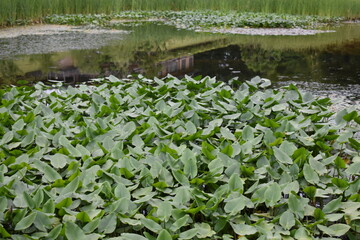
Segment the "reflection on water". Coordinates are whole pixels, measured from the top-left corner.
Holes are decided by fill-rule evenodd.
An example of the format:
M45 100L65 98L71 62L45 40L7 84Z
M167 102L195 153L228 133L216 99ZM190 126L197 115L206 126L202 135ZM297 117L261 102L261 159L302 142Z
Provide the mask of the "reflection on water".
M0 53L0 84L13 84L20 80L26 80L31 82L51 80L56 80L72 83L84 81L94 78L112 75L120 77L125 77L130 74L142 74L148 77L156 76L161 77L169 73L178 76L186 74L193 75L205 75L216 76L220 79L228 79L235 77L246 80L256 75L268 78L276 82L292 81L299 82L315 82L327 85L360 84L360 24L354 24L338 27L336 33L319 34L314 36L247 36L200 33L183 30L178 30L170 26L147 23L133 28L131 33L119 38L115 37L88 49L38 54L30 54L24 55L21 48L16 48L15 44L25 44L31 48L30 38L22 38L11 41L0 40L0 49L13 48L11 54ZM76 41L84 41L81 36L73 33L72 39ZM41 46L41 39L38 39L34 45ZM51 44L57 44L57 39Z

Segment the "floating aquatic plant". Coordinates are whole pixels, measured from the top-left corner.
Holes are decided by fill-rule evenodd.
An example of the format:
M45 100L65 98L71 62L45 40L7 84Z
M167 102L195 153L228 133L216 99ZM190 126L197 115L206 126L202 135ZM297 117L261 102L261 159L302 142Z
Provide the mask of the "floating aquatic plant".
M277 90L269 89L270 81L258 77L240 84L233 78L228 84L209 77L186 77L182 79L169 76L163 79L147 79L143 77L130 80L122 80L112 77L89 85L49 87L39 83L32 87L13 87L0 90L0 238L25 239L111 239L115 240L148 239L168 240L175 239L331 239L339 238L358 239L360 230L360 197L359 193L360 143L356 135L360 130L360 118L356 111L344 110L335 114L328 110L330 98L314 98L310 93L302 93L293 85Z

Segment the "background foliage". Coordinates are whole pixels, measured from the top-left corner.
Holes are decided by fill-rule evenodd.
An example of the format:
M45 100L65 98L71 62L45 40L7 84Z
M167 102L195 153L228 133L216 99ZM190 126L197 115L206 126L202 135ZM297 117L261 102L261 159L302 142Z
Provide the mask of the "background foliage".
M203 10L208 9L226 11L233 10L245 12L262 12L271 13L330 16L336 16L350 18L360 18L360 4L358 0L265 0L224 0L220 1L214 0L121 0L26 0L1 0L0 15L0 24L12 24L24 22L31 19L40 19L45 16L53 14L97 14L102 13L106 14L115 13L126 10L177 10Z

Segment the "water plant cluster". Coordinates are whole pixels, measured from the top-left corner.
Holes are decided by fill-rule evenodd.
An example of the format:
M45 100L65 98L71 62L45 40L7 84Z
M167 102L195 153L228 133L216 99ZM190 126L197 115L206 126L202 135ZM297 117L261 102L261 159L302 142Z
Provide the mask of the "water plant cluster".
M227 83L208 77L186 77L182 80L169 76L163 79L148 79L141 77L130 80L122 80L112 77L91 85L49 87L41 83L31 87L13 87L0 90L0 236L4 239L65 239L74 240L91 239L136 240L149 239L165 240L178 239L324 239L359 239L360 229L360 178L360 143L356 135L360 130L360 116L349 108L335 114L327 109L331 103L329 98L318 99L307 93L302 93L293 85L278 90L268 89L271 81L257 77L239 84L234 78Z
M170 24L183 28L201 28L224 27L230 28L235 27L272 28L277 28L314 27L320 24L324 24L337 23L344 19L337 17L304 16L300 15L279 14L267 13L243 12L228 11L230 12L210 11L187 11L177 12L173 11L157 12L136 12L126 11L113 16L117 18L144 19L149 18L156 18L165 19Z
M108 25L108 24L111 19L112 18L108 15L102 14L87 15L79 14L74 14L70 15L53 15L46 17L42 20L46 23L52 24L71 25L76 25L74 26L81 25L89 25L104 26Z
M149 19L156 20L163 20L166 24L173 25L179 28L190 29L228 28L241 27L264 28L294 28L298 27L303 28L318 27L321 25L338 23L344 18L334 17L306 16L295 15L258 13L249 12L243 13L231 11L233 12L205 11L184 11L180 12L172 11L166 11L162 12L158 11L125 11L118 14L108 15L52 15L44 18L44 22L54 24L84 25L88 24L111 27L114 27L114 24L110 24L110 19L123 19L137 21Z

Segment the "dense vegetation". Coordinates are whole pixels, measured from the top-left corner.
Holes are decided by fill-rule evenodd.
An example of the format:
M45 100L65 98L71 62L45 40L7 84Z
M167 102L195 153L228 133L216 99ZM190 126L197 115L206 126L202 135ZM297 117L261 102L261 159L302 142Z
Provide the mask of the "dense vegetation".
M224 0L220 1L216 0L138 0L49 0L1 0L0 15L0 25L23 23L29 20L41 20L42 17L53 14L97 14L101 13L106 14L118 13L125 10L155 10L159 11L170 10L203 10L208 9L226 11L232 10L244 12L259 12L285 14L291 14L329 16L337 16L349 18L360 18L360 2L357 0L264 0Z
M338 23L344 18L334 17L304 16L298 15L259 13L247 12L247 13L211 11L183 11L179 12L175 11L125 11L119 14L107 15L53 15L45 17L44 20L47 23L56 24L79 25L92 25L115 28L116 23L110 21L112 19L120 21L117 24L124 25L124 23L120 20L128 20L134 21L147 20L161 21L164 20L166 24L176 26L177 28L197 30L205 30L215 28L233 28L240 27L263 28L294 28L298 27L305 28L314 28L325 25Z
M178 239L291 239L335 239L339 237L346 239L359 239L360 227L360 178L360 143L357 135L360 130L360 118L355 110L342 110L334 116L328 109L331 100L314 98L310 93L301 93L292 85L279 90L266 89L271 81L257 77L242 84L233 79L227 84L208 77L178 79L170 76L164 79L146 79L120 80L113 77L92 85L46 87L41 82L32 87L17 87L0 90L0 127L0 236L4 238L23 239L67 239L71 240L94 239L132 240L153 239L163 240Z

